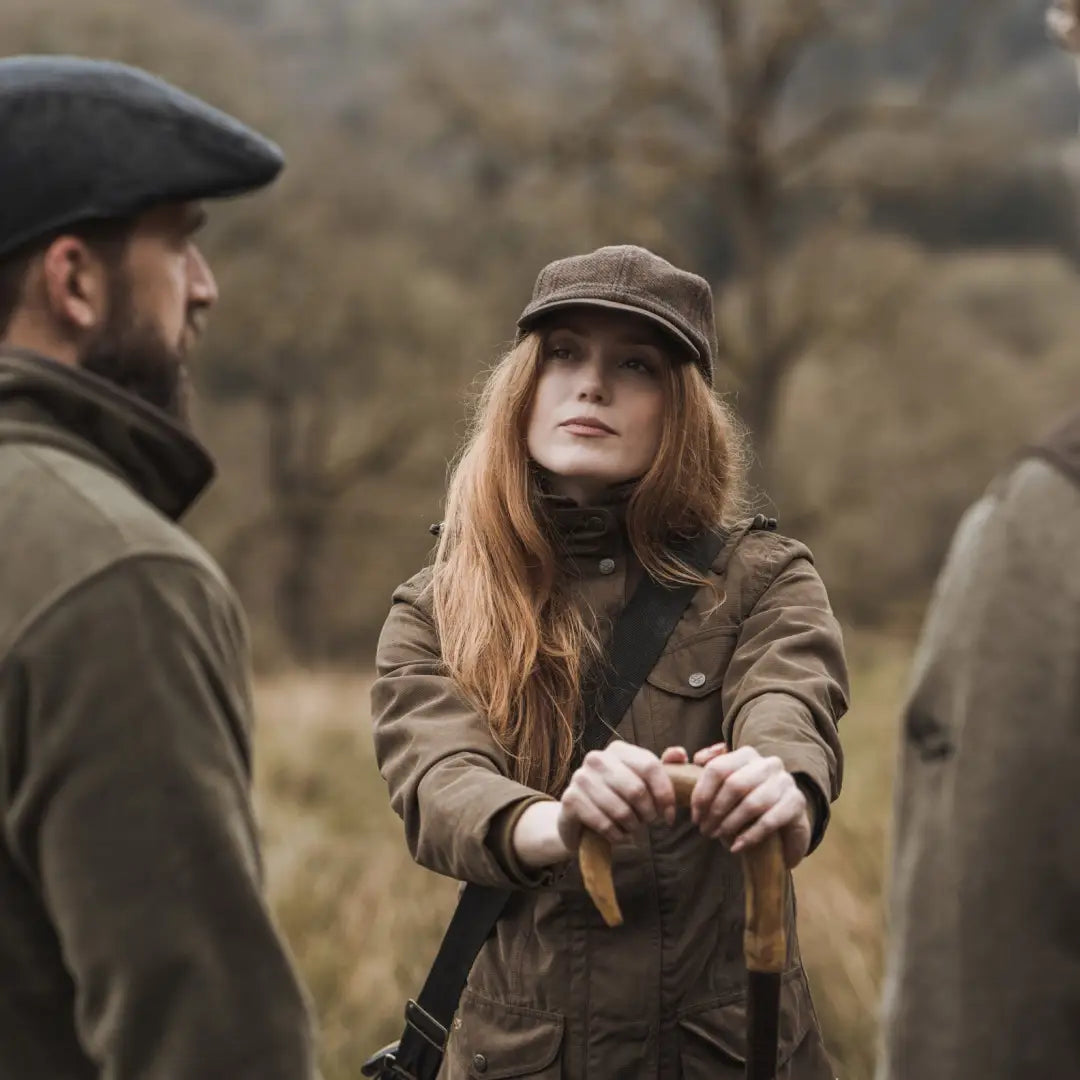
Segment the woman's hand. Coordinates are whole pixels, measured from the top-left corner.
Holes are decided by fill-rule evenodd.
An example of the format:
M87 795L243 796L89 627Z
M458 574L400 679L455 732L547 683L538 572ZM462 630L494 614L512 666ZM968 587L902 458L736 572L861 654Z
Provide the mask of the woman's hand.
M592 829L613 843L629 839L635 831L662 818L670 824L674 821L676 807L674 786L663 770L660 759L652 752L621 740L615 740L603 750L590 752L573 776L559 804L558 829L561 838L570 850L577 850L583 828Z
M734 854L760 843L772 833L780 833L786 865L792 869L806 854L811 841L812 829L806 798L778 757L763 757L752 747L743 747L729 753L722 743L697 751L693 761L705 770L694 790L691 805L692 819L705 837L723 840ZM665 762L679 763L687 761L686 751L680 748L671 748L662 755Z

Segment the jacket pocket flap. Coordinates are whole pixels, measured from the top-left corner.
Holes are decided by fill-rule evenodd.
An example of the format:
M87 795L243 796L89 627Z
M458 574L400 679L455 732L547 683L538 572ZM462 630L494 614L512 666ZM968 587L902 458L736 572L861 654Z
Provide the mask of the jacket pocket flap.
M662 655L647 678L648 682L662 690L688 698L701 698L720 688L734 647L737 633L734 628L718 631L711 631L682 643Z
M550 1066L558 1054L563 1040L564 1018L558 1014L538 1011L493 1001L467 989L463 994L459 1008L460 1030L452 1033L461 1037L459 1052L468 1068L468 1076L484 1080L530 1076Z
M745 996L720 1004L708 1004L695 1008L680 1016L681 1054L686 1080L708 1075L709 1063L717 1060L745 1064L747 1048L746 1035L747 1009ZM814 1024L814 1014L805 975L800 968L787 975L781 990L778 1047L778 1065L783 1065L792 1057Z

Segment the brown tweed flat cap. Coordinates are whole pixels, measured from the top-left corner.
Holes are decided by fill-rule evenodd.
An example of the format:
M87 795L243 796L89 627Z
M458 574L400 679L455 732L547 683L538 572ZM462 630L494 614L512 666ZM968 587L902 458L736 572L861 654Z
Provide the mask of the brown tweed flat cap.
M628 311L648 318L685 347L711 386L716 345L713 295L708 282L700 276L681 270L645 248L631 245L606 246L586 255L573 256L550 263L538 275L531 300L517 322L521 334L532 328L540 318L553 311L571 306L596 306Z

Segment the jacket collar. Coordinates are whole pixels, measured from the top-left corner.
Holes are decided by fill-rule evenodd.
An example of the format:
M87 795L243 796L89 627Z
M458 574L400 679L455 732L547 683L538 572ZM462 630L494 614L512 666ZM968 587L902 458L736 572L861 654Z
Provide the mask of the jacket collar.
M0 443L18 442L51 445L93 462L126 480L139 494L173 520L179 519L213 479L215 468L210 455L192 435L162 411L97 376L27 351L0 347Z
M591 504L581 506L568 497L551 494L541 476L539 503L545 521L563 551L572 557L617 556L625 550L628 544L626 533L626 511L636 481L616 485Z

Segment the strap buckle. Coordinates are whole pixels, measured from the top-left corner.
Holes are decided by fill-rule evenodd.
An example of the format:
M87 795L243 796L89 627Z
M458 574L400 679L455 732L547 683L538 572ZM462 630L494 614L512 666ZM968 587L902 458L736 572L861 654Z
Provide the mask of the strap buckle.
M406 1003L405 1014L406 1024L414 1030L441 1054L444 1052L448 1034L447 1029L425 1010L415 1000L411 999Z
M398 1064L396 1056L400 1045L396 1042L383 1048L362 1064L361 1069L362 1076L379 1080L417 1080L413 1075Z

